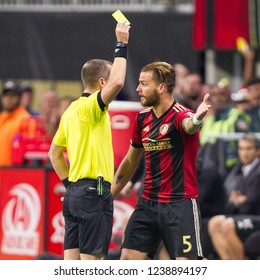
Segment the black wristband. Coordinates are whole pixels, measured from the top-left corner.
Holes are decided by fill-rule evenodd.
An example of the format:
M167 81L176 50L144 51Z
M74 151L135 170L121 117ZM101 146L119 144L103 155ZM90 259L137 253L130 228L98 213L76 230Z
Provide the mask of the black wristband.
M126 59L127 59L127 44L121 42L117 42L115 46L115 49L114 58L118 57L122 57Z
M66 178L62 180L61 181L65 187L66 189L70 184L70 180L69 182L68 178Z

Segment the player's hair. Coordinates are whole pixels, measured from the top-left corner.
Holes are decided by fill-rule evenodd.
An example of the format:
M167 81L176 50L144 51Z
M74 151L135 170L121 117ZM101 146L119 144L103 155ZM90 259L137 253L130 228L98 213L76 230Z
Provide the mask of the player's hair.
M160 83L165 83L167 87L167 91L171 94L175 86L175 72L173 67L171 64L164 62L156 61L154 62L153 62L144 66L141 71L143 72L152 71L153 73L153 78L155 82Z

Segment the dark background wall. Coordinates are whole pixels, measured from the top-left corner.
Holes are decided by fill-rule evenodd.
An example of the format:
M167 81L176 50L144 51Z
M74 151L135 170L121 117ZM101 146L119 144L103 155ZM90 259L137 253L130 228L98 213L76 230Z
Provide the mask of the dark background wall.
M84 62L92 58L100 58L112 60L115 41L115 30L116 23L110 13L50 13L0 12L0 79L7 79L11 78L20 79L63 80L80 80L80 71ZM142 66L154 60L162 60L172 63L183 63L193 71L202 71L201 54L192 50L192 14L177 14L173 12L166 13L127 13L127 17L131 22L131 36L129 46L127 81L125 87L128 92L135 91L139 72Z

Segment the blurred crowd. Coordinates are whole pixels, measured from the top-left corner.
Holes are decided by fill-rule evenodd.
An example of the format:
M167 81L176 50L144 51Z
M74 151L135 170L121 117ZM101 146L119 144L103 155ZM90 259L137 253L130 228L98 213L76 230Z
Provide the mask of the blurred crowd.
M35 110L33 107L34 90L30 84L26 81L19 83L17 81L9 80L4 83L1 95L0 116L0 131L1 135L0 142L0 166L10 166L20 162L15 158L18 147L26 149L26 145L35 144L35 153L39 147L36 144L42 142L50 143L58 127L60 118L63 113L74 99L70 96L66 96L59 98L57 92L52 89L47 90L43 92L39 101L39 110ZM33 163L37 162L41 164L41 161L32 160ZM49 147L45 146L46 152ZM17 145L24 145L22 147Z
M260 150L259 146L260 124L260 77L254 76L254 50L248 49L243 55L244 62L243 81L240 88L233 92L230 86L230 81L224 77L215 84L205 84L200 74L192 72L184 65L179 63L174 64L176 75L176 85L172 94L177 102L195 111L206 93L210 93L211 111L206 117L201 130L197 169L201 210L203 222L204 257L211 259L235 259L260 258ZM73 100L70 96L59 98L57 92L52 89L46 91L41 94L39 110L33 109L34 90L27 81L19 82L9 80L5 82L1 91L0 116L0 166L11 166L20 161L14 161L14 151L18 151L22 140L29 144L37 139L41 142L50 143L58 127L61 116ZM143 177L139 169L139 174L120 195L128 196L136 182L140 182ZM168 258L164 254L162 258Z

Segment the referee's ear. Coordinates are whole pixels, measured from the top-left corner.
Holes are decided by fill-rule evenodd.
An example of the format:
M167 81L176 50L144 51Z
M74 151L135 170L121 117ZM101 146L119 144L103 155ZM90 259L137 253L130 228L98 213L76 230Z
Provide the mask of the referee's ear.
M100 78L99 78L98 82L100 89L103 89L106 84L106 82L104 78L102 77Z

